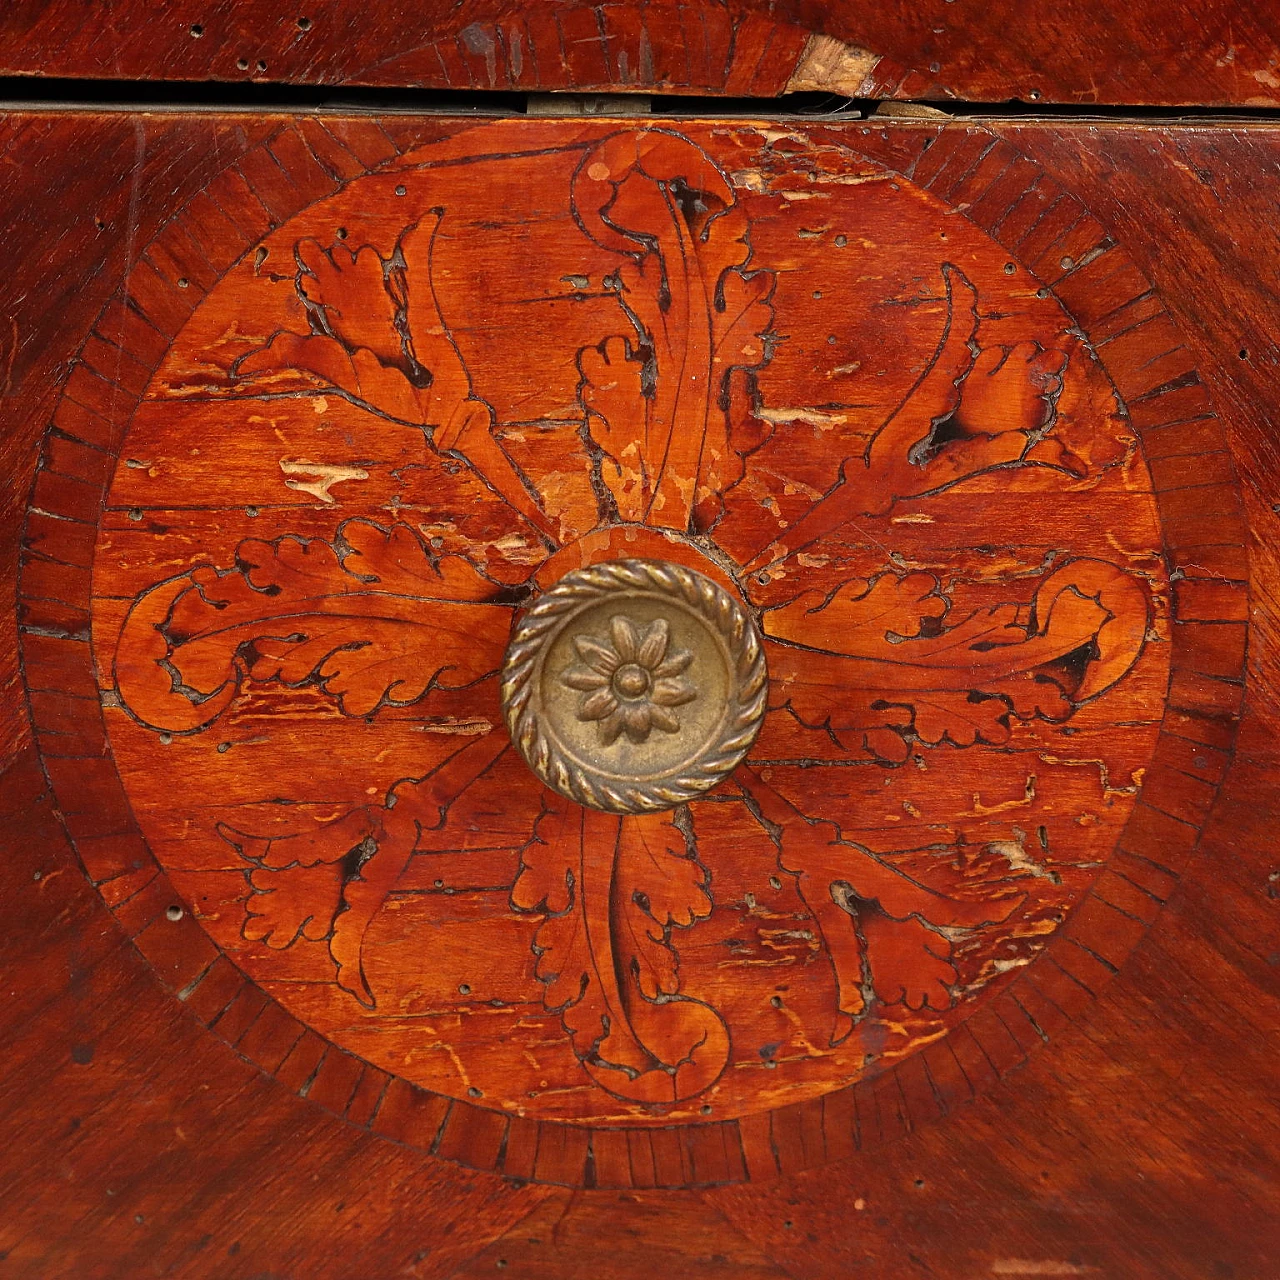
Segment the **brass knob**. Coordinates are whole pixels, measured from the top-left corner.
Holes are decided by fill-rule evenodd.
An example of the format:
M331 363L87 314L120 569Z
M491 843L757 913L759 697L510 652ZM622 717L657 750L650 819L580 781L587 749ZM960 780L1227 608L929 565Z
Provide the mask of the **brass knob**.
M618 813L641 813L672 808L711 789L740 763L758 734L766 710L767 674L761 638L749 613L730 592L698 571L666 561L630 559L602 563L569 573L547 590L519 619L507 652L502 677L503 708L512 739L534 772L552 788L583 805Z

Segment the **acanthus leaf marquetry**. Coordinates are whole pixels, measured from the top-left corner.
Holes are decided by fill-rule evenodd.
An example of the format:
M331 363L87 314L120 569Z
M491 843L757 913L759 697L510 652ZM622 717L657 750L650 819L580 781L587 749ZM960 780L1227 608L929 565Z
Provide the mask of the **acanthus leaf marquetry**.
M705 1002L681 997L678 954L672 928L688 928L711 914L708 871L687 848L686 834L668 814L613 815L550 797L511 893L514 908L543 916L533 941L547 1009L558 1013L583 1068L607 1091L630 1100L662 1105L700 1094L720 1077L729 1059L729 1031L719 1013Z
M225 272L185 323L133 414L102 520L92 602L112 749L150 847L220 948L300 1022L396 1078L517 1117L622 1127L729 1122L876 1077L1008 994L1091 885L1124 829L1152 757L1179 632L1170 626L1158 509L1134 429L1096 353L1054 296L980 226L948 213L983 196L898 159L937 134L924 128L790 130L785 148L756 126L509 122L411 152L298 212ZM714 577L759 619L772 683L765 726L745 765L718 790L662 816L595 814L543 789L506 741L495 678L514 619L567 568L652 553ZM1089 237L1080 208L1061 229L1033 220L1045 254ZM992 155L990 136L954 129L949 153Z

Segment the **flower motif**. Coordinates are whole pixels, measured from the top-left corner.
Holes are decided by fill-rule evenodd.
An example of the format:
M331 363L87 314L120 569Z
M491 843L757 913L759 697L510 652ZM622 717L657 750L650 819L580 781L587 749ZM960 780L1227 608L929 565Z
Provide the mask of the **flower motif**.
M580 721L597 721L602 743L613 744L624 731L633 743L644 743L655 726L669 733L679 732L680 722L670 709L691 702L697 697L697 688L682 675L693 661L692 652L670 648L670 627L665 618L656 618L646 627L621 614L611 619L609 639L579 635L573 642L584 665L571 666L560 677L561 683L584 694L577 713Z

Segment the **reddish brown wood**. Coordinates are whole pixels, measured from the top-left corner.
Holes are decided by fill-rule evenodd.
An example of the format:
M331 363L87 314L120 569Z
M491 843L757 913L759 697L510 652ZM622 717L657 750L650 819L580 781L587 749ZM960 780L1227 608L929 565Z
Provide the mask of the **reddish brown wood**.
M1154 560L1153 508L1133 503L1123 424L1105 417L1108 392L1040 297L1004 330L981 314L1018 312L1031 291L1005 253L944 241L934 294L918 267L898 299L928 298L915 364L830 360L868 426L850 431L800 375L849 310L874 315L882 301L804 287L849 237L833 227L815 235L791 174L754 169L755 130L739 129L728 151L754 209L712 168L705 201L730 201L704 251L663 248L666 275L700 273L739 313L672 283L678 330L656 357L657 399L647 411L621 337L591 342L615 323L611 258L548 251L545 278L525 281L518 306L576 303L575 334L551 359L569 378L539 405L517 347L472 346L483 325L446 286L451 240L466 258L467 193L499 183L514 201L526 168L566 172L565 207L611 253L619 230L671 227L650 175L715 164L683 134L550 124L502 125L410 151L400 169L356 185L249 253L244 239L192 240L184 213L143 256L147 292L125 308L174 334L225 257L242 263L196 315L151 382L98 393L102 413L129 420L116 394L142 395L107 503L98 563L96 660L135 815L170 873L116 898L119 916L179 991L197 991L214 956L195 934L184 958L159 916L188 907L257 983L210 1007L210 1026L235 1047L283 1005L337 1043L302 1090L345 1116L362 1069L338 1044L451 1099L417 1140L471 1162L500 1163L505 1121L470 1153L456 1135L470 1101L553 1120L684 1122L729 1112L721 1145L739 1151L738 1120L782 1099L816 1098L938 1036L1001 973L985 1053L1003 1071L1050 1031L1017 997L1017 973L1079 897L1123 825L1152 746L1169 637L1181 662L1180 622L1166 630L1162 591L1105 558L1127 540L1130 566ZM500 732L491 679L510 627L510 605L485 605L498 583L518 584L545 555L528 534L562 546L547 566L639 552L636 523L699 535L751 573L734 586L763 608L775 711L749 762L723 794L748 809L695 807L684 819L698 862L673 858L662 915L590 917L594 866L608 840L621 850L599 893L654 895L642 867L678 830L663 818L588 821L540 795ZM1011 162L988 134L922 129L899 182L870 160L829 174L860 189L845 224L868 246L908 175L954 199L983 196L949 175L994 153L988 183ZM948 486L995 484L1013 537L1021 522L1016 469L1026 464L1027 500L1041 509L1063 488L1055 543L1016 542L959 597L926 567L966 582L963 557L937 559L935 522L976 538ZM129 828L100 727L77 757L65 733L80 703L44 700L37 720L53 785L77 796L64 807L108 836ZM1115 251L1076 203L1050 191L1044 215L1014 240L1051 279ZM684 996L672 1026L636 1002L625 1036L614 1013L630 987L575 947L600 929L658 931L634 952L615 941L612 966L646 965L638 990ZM1196 376L1167 355L1160 313L1131 332L1112 372L1125 394ZM1067 931L1116 966L1141 934L1142 920L1089 902ZM329 189L287 128L239 166L314 195ZM827 1159L793 1100L770 1122L783 1171ZM476 518L440 499L459 484L401 425L420 420L486 484L462 499ZM396 950L424 931L451 937L452 964L432 986ZM1145 651L1145 660L1090 728L1084 751L1051 728L1124 677ZM435 379L417 396L395 362L394 298L406 298L414 354ZM88 602L88 583L60 586L43 556L26 566L24 599ZM602 456L600 507L561 396L575 395ZM731 388L733 358L756 370L739 421L716 419L716 378ZM330 442L326 392L352 402L368 458L345 464L355 425ZM81 478L100 451L55 437L45 467ZM547 1014L564 1016L559 1062L551 1019L532 1075L522 1035L537 1023L538 977ZM1203 809L1148 780L1143 802L1194 828ZM589 1179L586 1145L534 1164L534 1177ZM235 540L239 576L201 567L247 512L255 538ZM717 901L732 912L682 960L672 928L707 919ZM274 415L255 453L252 430L215 440L231 407ZM619 278L635 323L660 330L643 274ZM174 773L235 797L194 816ZM544 437L541 454L497 447L514 415ZM310 337L290 330L303 300L344 318ZM920 1124L936 1108L917 1063L903 1122ZM722 1181L747 1170L703 1155L677 1181ZM926 467L910 452L951 412L957 428ZM419 1068L415 1007L447 1022ZM792 237L811 246L781 281L765 263ZM1147 332L1159 362L1129 383L1123 369ZM730 355L694 371L699 323ZM378 524L400 504L430 512L427 524ZM911 760L942 783L870 773ZM694 959L720 944L735 957L701 973ZM864 126L842 134L872 154L884 138ZM152 301L157 281L182 308L161 320ZM660 553L710 568L696 542ZM741 1003L772 965L775 996ZM352 734L378 714L365 765ZM832 435L818 450L793 425L818 423ZM600 222L617 183L633 206ZM551 863L572 835L582 848L562 872ZM322 541L331 525L364 575ZM383 283L393 249L407 264L400 284ZM386 487L407 469L424 473L420 489ZM371 807L385 776L414 779ZM1205 597L1202 616L1220 622L1231 602ZM528 935L501 899L543 921ZM269 270L273 256L298 262L297 279ZM436 757L423 757L423 725L441 736ZM381 191L392 231L367 212ZM356 503L333 488L372 481ZM1055 702L1018 685L1051 681ZM864 765L814 786L836 763ZM1078 672L1054 665L1089 648ZM793 278L809 301L788 311ZM869 990L887 1013L867 1019ZM766 333L791 345L771 357ZM1000 536L993 508L981 536ZM1098 770L1098 795L1077 781Z
M188 522L185 549L166 563L131 497L102 515L116 554L91 553L112 452L142 464L120 467L115 484L198 482L180 452L133 451L126 411L159 369L165 396L200 348L181 333L201 296L215 309L228 264L274 225L415 146L477 148L448 122L270 121L250 139L244 121L157 122L152 146L159 185L135 196L134 228L98 253L102 286L73 254L100 232L81 211L49 204L72 225L50 278L67 282L68 307L19 307L9 386L19 409L9 448L30 449L50 420L26 530L23 673L50 795L30 755L16 755L4 782L10 811L7 906L15 940L4 1094L11 1118L11 1262L33 1274L82 1269L86 1239L119 1271L159 1264L197 1274L450 1274L489 1239L502 1237L473 1267L570 1268L626 1255L601 1224L630 1218L633 1240L678 1234L708 1274L726 1254L736 1274L837 1274L869 1259L888 1274L1043 1273L1043 1265L1093 1267L1105 1274L1266 1275L1278 1223L1269 1035L1276 1021L1266 826L1274 813L1269 550L1256 551L1251 579L1240 540L1274 519L1265 385L1272 306L1263 249L1243 268L1242 245L1262 221L1266 188L1227 214L1215 188L1264 171L1276 139L1259 129L1234 136L1130 127L1070 128L809 127L824 171L849 175L883 165L933 195L953 238L962 224L944 212L964 205L973 238L967 270L976 274L992 233L1016 268L1033 272L1096 346L1151 465L1150 524L1117 515L1111 532L1146 530L1173 581L1164 730L1117 848L1046 954L969 1011L961 1026L888 1072L735 1117L591 1130L431 1094L311 1030L213 949L217 922L171 918L176 896L134 828L175 785L155 730L136 730L135 762L122 787L109 750L118 740L119 707L109 697L110 746L85 658L90 613L110 638L128 605L195 557L228 569L246 532ZM37 163L42 147L95 146L105 158L96 180L104 203L138 138L130 124L100 116L20 119L14 151L30 157L24 197L57 178ZM163 185L195 138L221 129L230 149L258 141L189 205ZM705 146L751 155L752 130L679 127ZM290 518L305 512L317 534L328 503L277 478ZM459 1169L495 1169L520 1183L589 1182L599 1191L570 1196ZM1247 629L1252 679L1261 681L1234 743ZM648 1191L621 1210L617 1190L717 1184L698 1199ZM267 242L262 278L303 237L289 226ZM52 804L132 951L61 841ZM447 1245L386 1224L456 1222ZM767 392L788 369L786 348L756 371ZM610 125L513 125L596 138ZM1177 161L1154 175L1144 157L1155 143ZM292 266L262 296L296 297ZM229 453L216 469L219 484L244 484ZM287 1164L265 1160L288 1132L297 1152ZM58 403L41 369L69 368ZM243 692L270 705L270 681L246 679ZM271 323L266 303L240 310L247 323ZM940 505L977 545L963 507ZM181 440L173 412L151 438ZM573 511L585 501L567 487L555 495Z
M320 0L302 5L271 0L171 0L160 14L141 0L114 5L108 22L80 0L13 0L0 15L0 74L20 76L416 87L436 90L633 92L639 90L772 97L793 84L863 97L1098 104L1274 107L1279 100L1280 21L1273 4L1210 0L1099 5L1093 0L1064 0L1029 19L1024 6L1008 0L896 0L870 7L815 0L650 0L644 5L553 0L532 7L503 0L467 0L447 6L372 6L351 0ZM845 48L810 45L812 37L826 37Z

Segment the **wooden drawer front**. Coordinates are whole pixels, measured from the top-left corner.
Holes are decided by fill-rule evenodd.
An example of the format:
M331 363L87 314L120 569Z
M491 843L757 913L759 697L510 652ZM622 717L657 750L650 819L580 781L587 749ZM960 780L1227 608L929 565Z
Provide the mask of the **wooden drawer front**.
M1226 435L1184 327L1116 236L1032 156L1070 133L928 122L310 117L166 123L182 147L228 146L141 241L60 385L27 513L21 589L22 669L43 762L84 872L167 985L216 1034L289 1088L362 1128L521 1180L622 1187L722 1184L789 1172L879 1145L951 1109L1057 1039L1153 925L1193 851L1233 750L1248 627L1244 520ZM756 628L769 682L762 729L743 762L712 790L659 812L604 812L542 784L508 737L498 673L522 612L569 572L639 557L714 581ZM573 715L601 727L599 756L624 771L689 732L720 695L685 651L683 615L619 608L609 625L579 632ZM614 673L643 667L634 699Z

